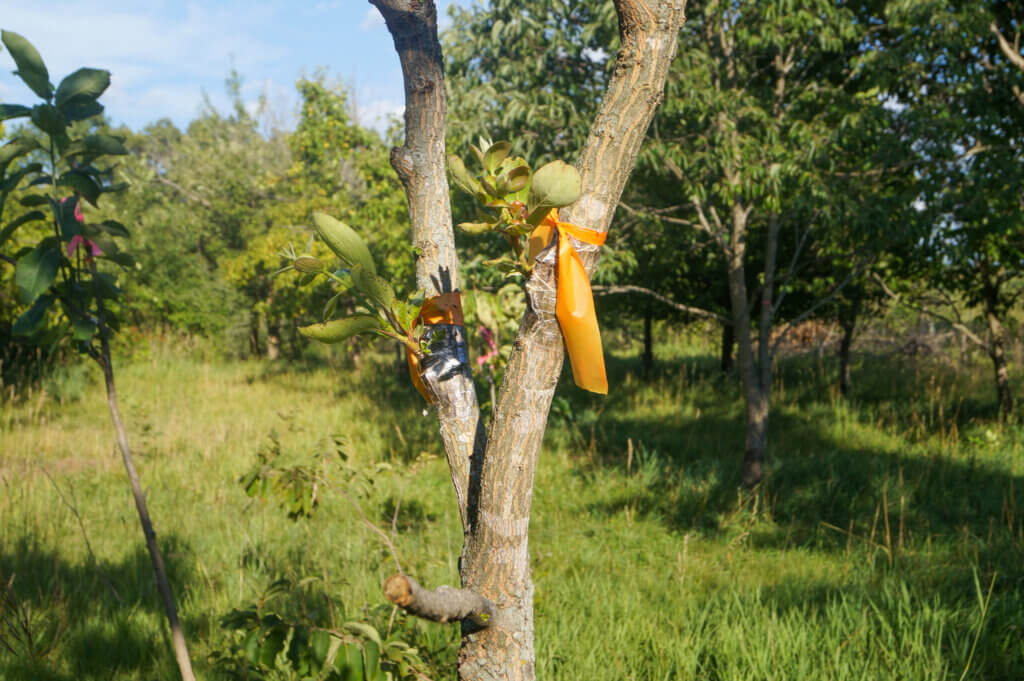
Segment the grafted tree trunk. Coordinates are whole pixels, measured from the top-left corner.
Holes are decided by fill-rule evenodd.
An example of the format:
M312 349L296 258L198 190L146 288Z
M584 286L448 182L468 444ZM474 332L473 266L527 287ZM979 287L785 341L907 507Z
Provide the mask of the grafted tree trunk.
M526 286L528 305L508 361L489 436L485 438L468 367L427 385L437 398L441 431L463 520L465 542L460 567L463 589L480 595L496 609L485 625L465 619L458 671L461 679L532 679L536 676L533 637L533 586L530 576L528 536L534 477L547 418L564 357L564 346L555 313L555 270L551 250L541 255ZM432 0L370 0L383 14L400 56L406 88L406 144L392 153L392 163L407 189L414 244L419 247L417 281L429 294L456 289L457 270L445 167L444 142L446 111L441 53L436 34L436 9ZM606 231L661 96L684 16L685 0L616 0L622 40L612 77L578 164L583 190L577 203L561 211L561 219L596 231ZM575 244L589 273L597 265L597 247Z

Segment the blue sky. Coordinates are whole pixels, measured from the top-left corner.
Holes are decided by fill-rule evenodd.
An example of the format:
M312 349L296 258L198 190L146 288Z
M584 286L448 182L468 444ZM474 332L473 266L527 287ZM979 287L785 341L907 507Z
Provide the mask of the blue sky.
M296 107L295 80L303 73L310 75L319 67L326 68L332 81L342 82L353 90L358 117L365 124L383 128L389 114L401 114L403 99L400 64L381 16L366 0L303 0L191 2L148 0L50 0L43 2L0 0L0 28L22 34L35 45L46 62L53 84L81 65L111 70L113 84L101 100L112 120L137 129L164 116L184 127L200 110L204 90L218 109L226 112L229 107L224 91L224 80L233 65L243 77L243 98L252 109L264 91L279 124L290 125ZM6 51L0 54L0 102L30 104L36 97L12 72L15 65ZM438 0L442 28L447 22L447 6L453 3L468 5L470 0Z

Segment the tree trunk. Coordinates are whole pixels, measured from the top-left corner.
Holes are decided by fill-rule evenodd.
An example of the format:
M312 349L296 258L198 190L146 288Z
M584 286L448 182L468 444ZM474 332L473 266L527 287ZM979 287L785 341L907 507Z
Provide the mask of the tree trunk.
M848 308L840 308L839 322L842 330L842 335L839 348L839 385L841 396L848 397L850 388L850 354L855 330L860 310L862 297L858 292L854 292Z
M267 349L266 356L268 360L275 361L280 357L280 351L281 341L279 324L275 323L268 323L267 330Z
M533 587L530 575L528 533L534 477L547 418L564 357L564 347L555 312L555 271L551 249L540 256L527 284L528 305L508 361L489 436L485 438L469 369L426 383L437 399L439 421L466 536L459 569L464 587L497 606L486 627L469 620L463 620L463 643L459 658L459 678L465 680L520 679L528 681L536 677L533 632ZM417 282L429 294L456 289L457 270L448 193L444 144L446 108L442 58L436 34L436 8L432 0L371 0L383 14L402 63L406 94L406 143L392 152L392 163L406 188L414 245L418 247ZM606 231L661 96L683 20L684 0L616 0L621 40L613 74L589 138L579 158L583 191L577 203L561 211L561 219L598 231ZM598 247L574 244L589 274L596 265Z
M652 314L649 306L645 313L644 320L644 348L642 357L643 371L645 378L651 378L653 371L653 363L654 359L653 354L652 321Z
M986 287L985 313L988 329L988 352L993 364L997 402L999 409L1000 420L1005 422L1012 414L1014 410L1014 401L1009 380L1009 371L1006 356L1006 334L1000 319L998 303L997 289L993 287Z
M734 363L734 350L736 342L735 338L734 327L730 324L723 322L721 332L720 367L722 374L728 373L733 369Z

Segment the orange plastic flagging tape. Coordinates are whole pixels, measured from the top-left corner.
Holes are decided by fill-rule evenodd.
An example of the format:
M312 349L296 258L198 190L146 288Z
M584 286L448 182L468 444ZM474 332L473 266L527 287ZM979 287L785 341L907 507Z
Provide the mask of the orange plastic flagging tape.
M421 323L428 326L433 325L446 324L464 326L464 322L460 294L456 292L441 294L425 301L421 307L420 312L410 330L410 338L414 328ZM407 361L412 381L417 390L429 404L434 402L422 379L420 361L416 354L407 347Z
M604 244L607 234L559 221L557 210L552 210L531 234L529 242L529 257L531 261L550 244L554 232L558 233L556 312L572 368L574 380L578 387L598 394L607 394L608 387L603 356L603 351L590 282L579 255L570 241L569 235L584 243L600 246Z

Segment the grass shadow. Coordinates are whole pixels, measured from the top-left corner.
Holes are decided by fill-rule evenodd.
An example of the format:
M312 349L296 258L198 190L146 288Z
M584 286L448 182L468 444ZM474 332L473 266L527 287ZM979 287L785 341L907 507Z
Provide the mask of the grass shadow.
M174 667L161 599L157 591L148 552L141 546L121 562L71 563L54 551L42 548L32 537L15 537L0 550L0 581L11 587L0 611L0 636L7 645L0 647L0 678L51 681L70 679L100 680L166 676ZM169 581L180 603L186 586L193 578L183 558L191 552L187 543L175 534L166 534L159 537Z

